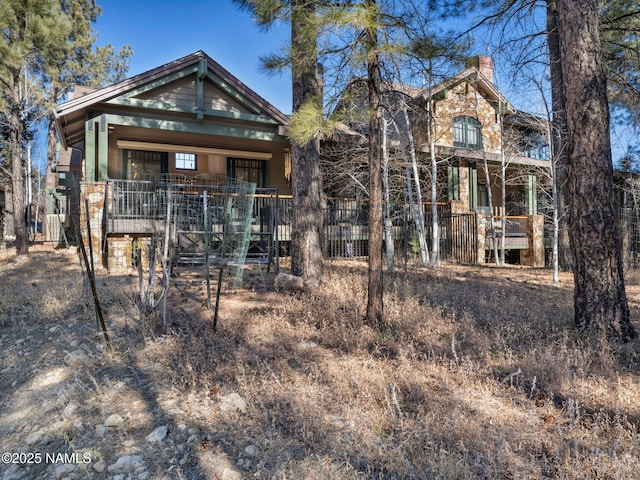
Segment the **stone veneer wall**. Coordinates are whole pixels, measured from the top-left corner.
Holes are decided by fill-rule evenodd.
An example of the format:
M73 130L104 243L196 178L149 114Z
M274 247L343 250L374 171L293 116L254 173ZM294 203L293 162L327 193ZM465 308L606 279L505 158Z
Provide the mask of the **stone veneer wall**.
M476 86L472 83L466 82L461 82L446 91L445 98L436 102L435 111L435 144L453 147L453 118L462 115L475 118L482 124L482 143L485 151L496 154L501 152L501 144L500 125L496 118L496 109L476 90Z
M482 212L476 211L476 223L478 231L477 232L477 263L485 263L485 259L486 251L485 253L486 235L486 224L484 216Z
M127 235L123 237L110 237L107 239L108 249L108 271L109 275L128 275L132 273L134 269L132 263L133 253L132 249L133 245L132 238Z
M520 260L522 265L527 265L535 267L545 267L544 230L544 217L541 215L532 215L527 217L527 233L529 244L529 248L520 251Z
M80 182L80 229L84 244L89 255L89 241L90 241L93 254L95 268L106 267L107 261L106 252L103 252L103 240L104 236L103 227L105 200L106 182ZM88 205L89 222L91 233L91 239L88 238L87 221L87 203Z

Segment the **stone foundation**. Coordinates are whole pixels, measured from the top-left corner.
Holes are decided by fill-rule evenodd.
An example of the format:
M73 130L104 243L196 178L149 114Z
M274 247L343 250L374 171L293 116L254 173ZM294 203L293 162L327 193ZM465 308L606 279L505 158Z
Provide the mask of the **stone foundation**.
M130 275L135 269L133 265L133 247L132 239L127 235L123 237L110 237L107 239L108 251L108 271L109 275Z

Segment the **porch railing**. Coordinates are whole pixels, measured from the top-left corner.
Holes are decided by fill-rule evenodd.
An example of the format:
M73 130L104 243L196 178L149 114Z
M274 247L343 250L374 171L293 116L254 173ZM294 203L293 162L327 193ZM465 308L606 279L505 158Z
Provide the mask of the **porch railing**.
M490 238L495 237L501 237L503 229L506 237L527 237L527 216L508 216L504 217L504 225L502 216L493 216L493 224L495 227L495 232L492 227L491 216L485 216L486 228L486 236Z
M106 205L107 215L107 233L157 233L166 216L167 190L170 184L172 189L187 191L194 188L194 180L179 176L175 178L153 178L141 180L112 180L108 182ZM291 236L291 227L293 215L292 198L288 196L279 196L276 189L258 189L255 197L252 230L252 240L248 257L262 260L276 258L281 254L286 255ZM323 253L327 258L342 257L363 257L368 255L368 209L366 203L353 199L329 198L324 212ZM441 259L450 259L454 261L475 262L477 253L477 230L475 214L452 214L446 204L438 204L439 248ZM392 232L396 254L407 258L417 254L417 235L414 221L406 205L394 203L391 207L392 217ZM431 204L425 203L422 209L428 244L432 242L431 217L432 213ZM510 232L523 233L525 217L511 219L506 223Z

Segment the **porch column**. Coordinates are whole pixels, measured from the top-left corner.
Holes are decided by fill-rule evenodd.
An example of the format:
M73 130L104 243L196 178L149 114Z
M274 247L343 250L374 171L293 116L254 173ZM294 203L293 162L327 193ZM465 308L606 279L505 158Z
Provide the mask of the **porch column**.
M475 213L476 217L477 233L477 263L481 264L485 263L485 259L486 251L485 253L486 231L486 225L484 216L481 212L477 211Z
M107 180L108 176L108 126L105 115L101 115L99 120L98 141L98 176L97 180L101 182Z
M88 119L85 123L85 181L91 182L96 181L106 181L108 176L107 172L108 160L108 127L105 114L100 116L101 117Z
M94 119L92 118L85 121L85 150L84 155L85 159L84 180L89 182L95 181L96 147L96 135L95 130L96 128Z
M105 258L103 250L103 237L104 233L102 228L103 222L105 194L106 194L106 183L102 182L80 182L80 213L79 217L80 223L80 231L89 254L89 242L91 242L92 251L94 256L94 266L99 267L106 266ZM87 227L87 218L88 218L91 231L91 238L89 238ZM88 213L86 208L88 203Z
M527 219L526 227L529 247L527 249L521 250L520 259L522 264L537 267L544 267L545 263L544 234L544 217L541 215L530 215Z
M448 184L447 193L449 201L458 200L460 196L459 181L459 166L448 166Z
M477 169L473 167L469 167L469 209L474 212L477 208L478 202L478 190Z
M468 209L470 205L470 169L465 167L463 168L459 168L459 176L458 181L459 187L459 198L460 202L464 204Z

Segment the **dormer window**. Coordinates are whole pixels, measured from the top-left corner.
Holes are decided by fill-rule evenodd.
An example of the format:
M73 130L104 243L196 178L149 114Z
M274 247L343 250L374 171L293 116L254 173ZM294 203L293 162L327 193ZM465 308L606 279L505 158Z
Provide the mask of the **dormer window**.
M453 123L453 143L454 147L478 150L482 148L481 124L475 118L467 116L459 116L454 118Z

